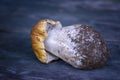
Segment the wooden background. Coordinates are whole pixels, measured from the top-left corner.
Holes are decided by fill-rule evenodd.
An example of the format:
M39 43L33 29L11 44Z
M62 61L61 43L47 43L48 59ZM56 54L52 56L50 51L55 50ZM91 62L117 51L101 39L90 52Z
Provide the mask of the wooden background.
M0 80L120 80L120 1L118 0L0 0ZM62 22L63 26L68 26L68 25L81 23L82 24L86 24L91 26L101 33L106 42L110 52L110 55L107 64L103 67L98 69L90 70L82 70L76 69L61 60L56 61L49 64L43 64L37 60L35 56L31 47L30 36L30 32L34 24L40 20L46 18L50 18L48 19L58 20Z

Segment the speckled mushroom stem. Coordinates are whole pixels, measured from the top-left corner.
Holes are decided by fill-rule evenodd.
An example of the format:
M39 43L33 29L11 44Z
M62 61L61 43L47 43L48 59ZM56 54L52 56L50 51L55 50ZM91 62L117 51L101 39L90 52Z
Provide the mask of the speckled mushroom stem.
M51 30L49 30L48 34L49 34L47 38L46 38L44 42L45 44L45 49L54 55L60 58L66 62L77 68L84 69L89 69L96 68L102 66L106 62L108 53L107 48L105 44L103 39L100 34L90 27L89 26L78 24L80 25L74 25L66 27L63 28L59 22L56 26L58 26L57 27Z

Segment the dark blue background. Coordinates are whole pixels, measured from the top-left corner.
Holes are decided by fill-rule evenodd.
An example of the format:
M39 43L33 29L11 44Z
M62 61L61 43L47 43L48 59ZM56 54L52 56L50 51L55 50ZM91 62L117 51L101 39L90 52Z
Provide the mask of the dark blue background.
M0 80L120 80L120 1L118 0L0 0ZM103 67L98 69L90 70L81 70L73 68L73 67L61 60L56 61L49 64L43 64L37 60L35 56L31 47L30 36L30 32L35 23L44 18L49 18L54 20L58 20L62 22L63 26L67 26L73 24L79 24L77 23L85 24L89 25L96 29L104 38L106 42L110 52L110 55L107 64Z

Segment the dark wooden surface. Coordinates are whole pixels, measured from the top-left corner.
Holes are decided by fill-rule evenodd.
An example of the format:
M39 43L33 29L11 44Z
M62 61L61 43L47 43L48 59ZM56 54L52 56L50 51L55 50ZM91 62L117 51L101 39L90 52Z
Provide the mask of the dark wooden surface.
M120 1L118 0L47 0L0 0L0 80L120 80ZM107 64L103 67L98 69L90 70L82 70L76 69L61 60L56 61L49 64L43 64L37 60L35 56L31 47L30 38L30 32L34 24L41 19L45 19L43 18L48 18L61 21L64 26L80 23L89 25L96 29L97 31L101 33L107 44L110 54Z

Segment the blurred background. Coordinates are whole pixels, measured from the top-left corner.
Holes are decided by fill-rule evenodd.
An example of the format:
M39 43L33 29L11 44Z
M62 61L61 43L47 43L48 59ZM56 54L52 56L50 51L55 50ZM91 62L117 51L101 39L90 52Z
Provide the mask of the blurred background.
M120 0L0 0L0 80L120 80ZM51 63L47 65L42 63L38 61L34 54L31 46L30 37L30 32L32 28L39 20L43 19L46 18L55 20L59 20L64 25L62 26L66 26L74 24L84 24L89 25L96 29L103 37L105 40L109 50L110 54L107 64L103 67L98 69L90 70L82 70L76 69L61 60L56 61Z

